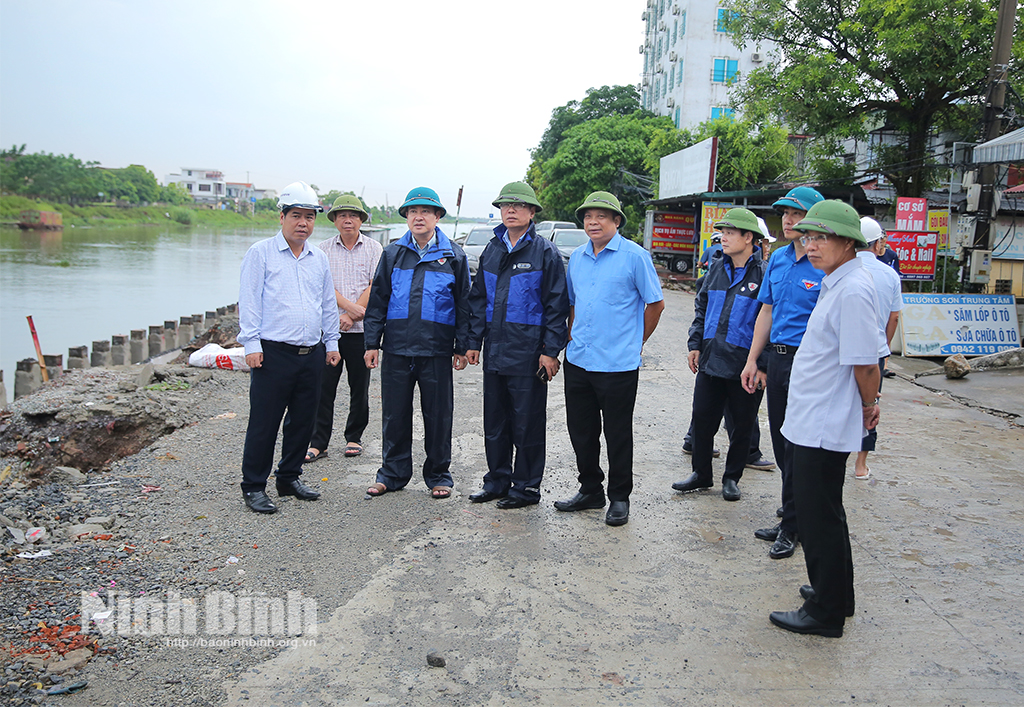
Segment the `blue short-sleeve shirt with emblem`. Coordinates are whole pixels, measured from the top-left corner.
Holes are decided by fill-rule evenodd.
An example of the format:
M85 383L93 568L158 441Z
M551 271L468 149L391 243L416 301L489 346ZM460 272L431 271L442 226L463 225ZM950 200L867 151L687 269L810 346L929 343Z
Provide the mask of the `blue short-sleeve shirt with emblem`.
M805 255L797 261L794 243L772 253L768 266L757 300L771 306L772 324L770 334L770 343L799 347L807 326L807 322L820 294L824 272L814 267Z

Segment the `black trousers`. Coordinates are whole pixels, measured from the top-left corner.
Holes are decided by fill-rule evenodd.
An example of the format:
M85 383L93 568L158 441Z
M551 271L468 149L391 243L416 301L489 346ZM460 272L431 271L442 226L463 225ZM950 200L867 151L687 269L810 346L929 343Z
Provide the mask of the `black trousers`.
M814 598L804 603L804 608L814 619L833 626L843 626L847 612L852 614L854 607L853 567L847 520L842 499L848 453L794 445L792 476L797 512L798 529L803 547L809 582L816 592Z
M347 369L347 378L349 389L349 410L344 434L347 442L361 442L361 436L369 422L369 396L370 370L366 367L364 359L364 337L361 333L341 333L339 340L339 350L343 361L336 367L325 364L319 401L314 429L308 446L323 451L327 449L332 435L336 395L343 368Z
M760 427L755 422L751 437L750 449L747 458L747 463L752 463L761 459L763 455L760 449ZM727 406L725 410L724 418L726 430L731 441L735 427L729 407ZM690 425L683 442L684 446L689 448L692 454L692 443L694 431L694 425L692 417Z
M485 447L488 470L483 481L483 490L527 500L539 500L545 462L546 442L546 416L547 384L534 376L508 376L490 372L484 372L484 425Z
M264 490L272 468L278 430L287 409L283 427L282 452L276 475L279 480L299 478L307 444L312 432L326 356L325 346L321 343L306 354L300 356L298 347L262 340L263 356L262 366L251 370L249 391L250 412L242 460L242 490L246 492Z
M600 437L603 429L609 459L607 499L614 502L628 500L633 487L633 446L632 423L638 383L638 370L619 372L590 372L567 361L564 367L567 428L576 455L580 492L584 494L604 494L604 474L600 467Z
M757 422L757 411L763 396L762 389L750 394L743 389L741 380L715 377L699 371L695 379L691 418L694 429L691 460L693 472L702 480L713 482L712 457L714 438L727 411L735 426L731 434L723 480L739 481L748 458L751 437Z
M793 500L792 472L793 464L793 445L782 435L781 430L785 419L792 366L796 348L788 347L786 354L779 354L770 343L768 349L768 364L766 390L769 426L775 460L779 468L782 481L782 490L781 495L783 514L780 524L788 533L797 533L796 507Z
M423 466L423 478L428 488L439 486L453 487L453 481L450 473L453 414L453 399L452 356L408 357L390 353L382 353L381 372L382 402L382 464L375 481L382 483L390 490L402 489L412 478L413 393L418 384L424 425L424 445L426 456Z
M862 443L861 451L866 452L875 451L877 438L877 427L869 430L867 435L863 438ZM878 364L880 373L879 382L879 392L881 392L882 384L884 376L886 357L881 357Z

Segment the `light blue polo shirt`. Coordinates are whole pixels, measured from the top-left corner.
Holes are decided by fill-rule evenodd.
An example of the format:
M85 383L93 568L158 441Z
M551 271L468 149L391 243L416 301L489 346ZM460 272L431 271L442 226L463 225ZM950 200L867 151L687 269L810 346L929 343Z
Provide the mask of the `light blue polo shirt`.
M791 243L786 247L772 253L758 296L758 301L772 306L770 338L771 343L796 347L800 346L810 315L821 292L821 282L825 276L824 272L814 267L806 256L796 261L795 244Z
M567 269L567 280L570 305L574 307L574 316L566 356L568 362L591 372L619 372L635 370L641 366L645 305L663 300L660 282L649 254L640 246L617 233L596 257L592 242L584 243L572 253Z

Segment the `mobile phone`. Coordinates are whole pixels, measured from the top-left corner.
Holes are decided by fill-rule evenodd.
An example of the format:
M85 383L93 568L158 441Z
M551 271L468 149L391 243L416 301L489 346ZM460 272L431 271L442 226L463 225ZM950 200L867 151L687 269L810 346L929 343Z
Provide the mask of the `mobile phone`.
M547 369L542 365L538 370L536 374L538 378L545 382L545 383L549 381L549 375Z

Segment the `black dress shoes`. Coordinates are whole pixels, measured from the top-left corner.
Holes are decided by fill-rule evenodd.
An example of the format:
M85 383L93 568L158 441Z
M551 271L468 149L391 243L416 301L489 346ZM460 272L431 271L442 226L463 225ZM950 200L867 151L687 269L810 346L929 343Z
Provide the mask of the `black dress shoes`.
M277 493L279 497L286 496L294 496L302 500L317 500L321 493L304 484L300 479L296 478L295 479L277 480L276 485Z
M273 503L265 491L255 491L247 492L243 491L243 496L246 506L253 511L258 513L271 514L277 512L278 508Z
M835 625L824 624L812 617L801 607L796 611L783 612L779 611L772 612L769 617L772 624L789 631L802 634L811 634L836 638L841 637L843 633L843 624Z
M769 552L770 559L781 559L790 557L794 554L796 545L798 541L798 535L780 528L778 535Z
M469 496L469 500L473 503L483 503L498 499L505 498L506 494L501 494L484 490L482 490Z
M672 489L683 492L688 492L706 488L712 488L713 482L709 480L707 481L701 479L696 473L693 473L683 481L676 482L672 484Z
M815 599L816 595L815 591L811 585L802 585L799 590L800 596L807 601L811 601ZM854 614L854 610L850 608L846 608L845 615L851 618Z
M497 501L495 506L500 509L511 509L524 507L538 504L539 499L527 499L516 497L510 497L506 496Z
M782 518L784 514L783 509L783 507L779 507L776 512L776 516L779 518Z
M737 501L742 497L736 481L729 479L723 481L723 498L727 501Z
M770 542L774 542L778 537L782 526L779 524L771 528L766 528L755 530L754 533L755 538Z
M629 513L629 501L612 501L607 512L605 521L608 526L620 526L628 523Z
M570 499L559 501L555 501L554 506L557 510L565 512L571 512L588 509L596 509L603 508L606 502L603 494L586 494L578 493Z

